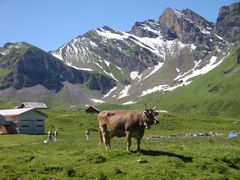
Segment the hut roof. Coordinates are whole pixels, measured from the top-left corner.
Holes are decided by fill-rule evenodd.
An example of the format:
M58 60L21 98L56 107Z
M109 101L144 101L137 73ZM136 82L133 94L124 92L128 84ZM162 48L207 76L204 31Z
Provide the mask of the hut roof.
M87 113L99 113L100 111L100 110L93 106L89 106L85 111Z
M43 109L47 109L48 108L46 104L42 102L24 102L19 106L15 108L32 108Z
M46 114L36 109L32 108L24 108L20 109L10 109L0 110L0 115L5 116L13 116L22 114L32 110L37 112L45 116L47 116Z

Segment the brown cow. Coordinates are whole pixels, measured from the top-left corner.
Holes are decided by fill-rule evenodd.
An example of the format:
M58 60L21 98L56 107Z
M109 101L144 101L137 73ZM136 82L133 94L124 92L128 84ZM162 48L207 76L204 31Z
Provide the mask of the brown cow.
M98 116L98 120L100 131L100 140L104 143L106 150L110 150L111 149L110 142L110 138L117 137L121 137L126 136L127 140L127 151L130 151L131 141L132 137L136 138L137 142L137 150L140 151L140 142L144 134L145 127L149 128L152 124L158 124L159 122L155 117L158 113L154 112L154 109L146 109L146 108L142 111L126 110L122 110L104 111L100 112Z

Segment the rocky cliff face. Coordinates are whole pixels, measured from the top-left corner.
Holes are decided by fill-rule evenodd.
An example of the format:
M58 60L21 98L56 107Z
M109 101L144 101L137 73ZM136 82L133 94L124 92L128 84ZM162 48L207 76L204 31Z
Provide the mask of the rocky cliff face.
M231 42L240 42L240 2L236 3L235 3L229 6L225 6L221 8L217 19L216 26L216 30L218 34L219 35L224 38Z
M213 23L209 22L202 17L198 15L192 11L188 9L181 11L175 10L168 8L167 8L160 17L159 20L162 33L165 38L169 40L174 39L179 39L182 43L189 44L193 43L197 45L204 44L208 45L211 49L213 45L211 41L210 42L210 37L212 37L211 32L212 31L214 26Z
M132 28L130 32L130 33L139 37L143 37L154 38L158 37L160 34L160 25L158 21L155 21L151 19L143 22L136 22L134 26Z

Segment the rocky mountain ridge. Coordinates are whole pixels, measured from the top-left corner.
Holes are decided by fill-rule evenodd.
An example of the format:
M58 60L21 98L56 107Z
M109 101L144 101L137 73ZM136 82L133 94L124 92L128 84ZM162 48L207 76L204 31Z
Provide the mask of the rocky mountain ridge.
M73 65L79 68L86 68L90 70L101 72L116 80L117 86L108 93L103 96L103 100L120 99L135 97L140 97L156 91L166 91L189 84L186 79L186 76L192 74L197 70L201 69L205 72L210 66L217 64L226 53L226 48L229 43L217 34L215 25L188 9L180 11L167 8L159 18L158 20L154 20L150 19L143 22L136 22L129 32L123 32L112 29L106 26L92 30L83 35L76 38L55 51L51 52L53 55L61 59L66 63Z

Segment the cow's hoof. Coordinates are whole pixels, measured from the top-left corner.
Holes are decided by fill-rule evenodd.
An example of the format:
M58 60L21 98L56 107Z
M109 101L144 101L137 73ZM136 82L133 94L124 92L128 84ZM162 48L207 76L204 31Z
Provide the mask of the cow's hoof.
M141 150L137 150L137 154L141 154L143 152Z

